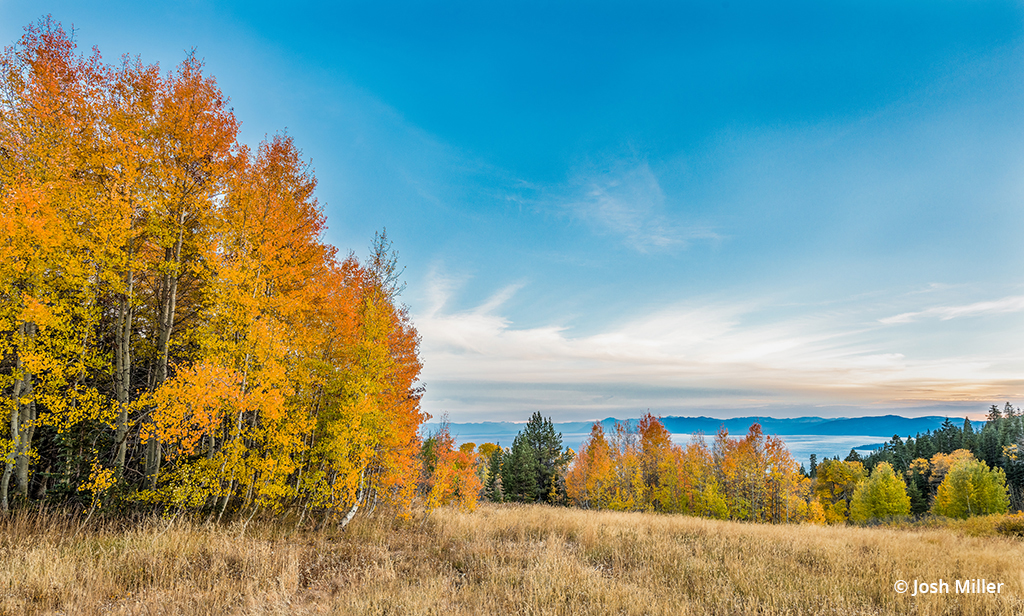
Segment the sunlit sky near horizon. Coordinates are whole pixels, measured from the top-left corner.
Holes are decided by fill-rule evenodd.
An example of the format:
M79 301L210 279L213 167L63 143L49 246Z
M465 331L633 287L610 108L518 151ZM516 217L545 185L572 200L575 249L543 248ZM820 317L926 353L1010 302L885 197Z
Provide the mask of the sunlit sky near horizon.
M332 3L61 1L0 0L0 40L9 45L44 12L71 28L83 52L95 44L109 62L127 52L170 69L193 47L230 99L248 144L286 129L315 168L332 244L364 256L375 231L385 227L406 268L404 299L422 336L426 411L457 422L521 420L538 410L558 421L661 415L853 416L875 414L982 416L990 404L1024 403L1024 5L1014 2L553 3L549 2Z

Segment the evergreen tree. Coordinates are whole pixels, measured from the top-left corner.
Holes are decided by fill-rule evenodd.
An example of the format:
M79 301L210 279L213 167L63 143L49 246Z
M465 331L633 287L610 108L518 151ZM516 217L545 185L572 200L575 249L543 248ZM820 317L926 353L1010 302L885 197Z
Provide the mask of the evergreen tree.
M920 458L913 461L907 474L907 492L911 499L911 513L916 516L926 514L931 505L932 487L929 481L928 475L930 471L928 461Z
M998 430L999 427L1002 422L1002 412L997 405L994 404L990 406L983 431L986 428L993 428Z
M969 418L965 418L962 430L962 448L966 449L977 455L976 448L977 445L975 432Z
M850 452L845 459L846 462L863 462L863 458L855 449L851 448Z
M938 452L948 454L956 450L961 448L962 440L962 433L947 417L939 429L935 433L933 437Z
M504 492L501 474L502 470L504 453L500 446L491 454L488 465L488 474L485 486L485 493L490 500L494 502L502 502L504 499Z
M893 463L894 455L889 443L885 443L882 447L875 450L865 458L863 460L864 469L870 472L880 463L889 463L892 467Z
M810 463L809 476L814 479L817 475L817 458L816 454L810 454Z
M510 500L518 502L534 502L538 498L537 481L537 464L532 448L522 432L516 436L509 454L503 462L501 469L501 477L505 500Z
M911 459L907 446L898 435L894 435L886 447L892 452L892 458L891 463L895 472L901 475L905 474L909 467Z
M987 421L982 431L979 440L979 458L989 465L994 466L999 462L1002 455L1002 445L1000 437L1000 427L1001 421Z
M545 419L539 412L535 412L524 428L521 434L532 451L535 464L535 474L534 481L536 488L537 499L547 502L558 499L556 495L558 486L557 477L564 469L561 433L556 433L550 418Z
M999 434L1000 438L1000 451L1004 447L1016 441L1019 437L1020 419L1017 412L1008 401L1003 408L1003 418L1001 422Z
M1007 485L1010 493L1010 502L1011 508L1018 511L1024 508L1024 461L1019 457L1020 444L1008 448L1012 455L1004 457L1003 469L1006 474Z
M916 438L914 452L912 458L918 458L930 459L938 452L934 444L930 431L929 431L922 435L919 433Z
M926 490L927 490L927 483L925 479L923 488L919 479L921 475L915 475L909 478L906 491L910 501L910 514L916 516L920 516L928 512L929 506Z

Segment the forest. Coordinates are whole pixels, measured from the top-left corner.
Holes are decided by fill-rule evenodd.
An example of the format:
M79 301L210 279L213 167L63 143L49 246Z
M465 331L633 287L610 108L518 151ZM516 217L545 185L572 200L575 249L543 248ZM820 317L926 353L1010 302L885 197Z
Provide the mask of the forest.
M202 511L214 516L289 508L321 524L336 517L344 525L364 506L386 505L407 511L418 488L434 489L434 477L420 477L419 337L399 296L397 256L384 230L374 238L369 258L362 262L322 241L326 218L314 195L317 179L290 137L280 133L251 148L239 142L239 122L213 78L193 53L167 73L128 55L111 65L96 50L84 55L59 23L44 17L0 57L0 405L1 511L45 501L108 511ZM440 447L431 471L448 478L460 454ZM448 498L441 484L433 500Z
M482 445L479 452L488 458L486 473L481 469L487 499L494 501L565 503L588 509L674 513L721 519L774 523L803 522L822 524L904 520L932 514L949 519L1021 511L1022 468L1018 453L1023 433L1021 412L1008 403L1003 411L994 405L983 428L976 434L967 419L962 430L947 420L940 430L904 440L897 436L864 459L854 450L845 460L812 458L809 470L797 464L779 437L764 435L757 423L741 438L731 437L723 426L709 444L701 434L685 445L676 444L660 420L648 413L634 424L619 421L610 435L597 422L578 453L562 449L560 435L555 434L550 420L535 414L508 450ZM1014 517L1004 522L1006 534L1017 534L1024 526Z

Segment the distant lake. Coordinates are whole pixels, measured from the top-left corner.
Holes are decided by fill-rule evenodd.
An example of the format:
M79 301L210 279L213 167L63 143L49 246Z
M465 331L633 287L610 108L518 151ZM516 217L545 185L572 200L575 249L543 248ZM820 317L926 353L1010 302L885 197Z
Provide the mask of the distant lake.
M845 459L852 449L857 448L859 453L864 456L871 453L873 449L860 449L866 445L881 444L891 440L877 436L821 435L784 435L779 437L786 443L787 447L797 462L808 466L810 454L816 454L819 462L825 458L831 458L838 455L841 459ZM688 443L692 435L687 434L672 434L673 441L680 444ZM711 439L705 436L709 445L713 439L713 434Z
M852 448L859 448L863 446L888 442L888 438L876 436L824 435L784 435L780 436L797 462L808 466L810 454L816 454L819 460L839 456L841 460L846 457ZM457 443L473 442L478 445L487 442L499 443L506 448L511 446L514 435L487 433L474 433L454 434ZM579 451L581 445L589 436L589 432L584 433L562 433L563 446ZM684 433L672 434L673 443L688 444L693 435ZM704 437L710 447L714 437L713 433ZM871 449L858 449L859 453L866 456L871 453ZM743 435L732 435L738 438Z

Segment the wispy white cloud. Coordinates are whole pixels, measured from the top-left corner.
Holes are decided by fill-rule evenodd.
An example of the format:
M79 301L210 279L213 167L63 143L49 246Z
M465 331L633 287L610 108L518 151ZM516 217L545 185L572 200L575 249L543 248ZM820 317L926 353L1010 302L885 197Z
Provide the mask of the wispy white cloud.
M602 233L618 236L630 247L640 252L651 252L685 246L690 241L698 239L721 239L711 228L683 224L671 216L666 205L666 196L655 174L646 162L630 164L618 164L610 171L597 174L588 174L575 181L580 188L575 196L567 200L566 205L576 216L594 226Z
M879 319L880 323L889 324L907 323L924 319L934 318L943 321L947 321L955 318L996 314L1016 313L1024 311L1024 296L1011 296L1003 299L979 302L964 305L944 306L933 307L920 311L903 313L893 316Z
M492 295L482 304L473 310L476 314L487 315L492 313L503 305L514 296L516 292L524 286L523 283L515 283L517 284L508 285Z
M427 314L432 317L441 311L455 290L465 283L465 278L456 277L449 274L443 273L435 266L430 268L427 274L426 294Z
M525 409L543 409L564 416L601 416L626 408L635 413L654 406L666 412L715 409L731 412L777 404L844 404L904 406L924 403L998 399L1024 393L1024 351L1002 349L986 355L952 350L938 356L915 347L912 341L886 336L888 330L864 306L818 312L813 308L796 316L769 318L771 306L756 300L737 303L710 300L684 303L580 336L562 324L520 329L499 310L520 288L506 287L476 308L459 312L436 312L415 318L423 339L428 410L466 419L515 418Z

